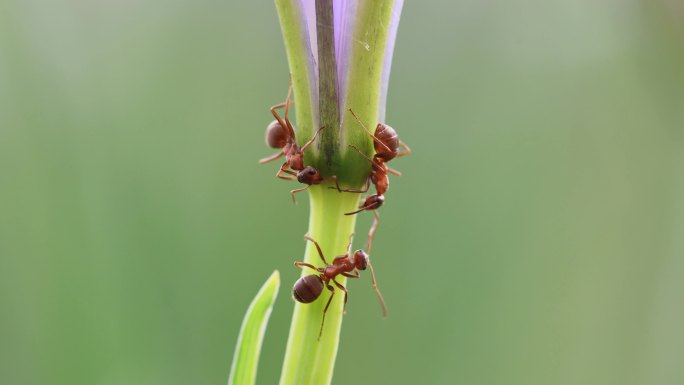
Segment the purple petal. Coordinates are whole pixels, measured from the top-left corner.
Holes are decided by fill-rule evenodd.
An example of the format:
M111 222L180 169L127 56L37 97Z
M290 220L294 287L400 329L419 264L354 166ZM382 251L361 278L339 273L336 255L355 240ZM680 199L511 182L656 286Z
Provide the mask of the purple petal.
M338 99L340 103L340 112L344 108L343 104L346 97L349 57L352 49L354 25L357 20L356 14L360 0L332 0L333 4L336 60L337 64L338 86ZM394 0L385 50L383 68L381 78L381 86L378 121L385 121L386 102L391 65L400 16L403 5L403 0ZM318 50L316 28L316 0L300 0L301 7L306 23L311 51L315 79L318 84L318 66L317 62ZM318 89L313 93L318 95Z
M316 21L315 0L300 0L306 23L310 42L311 51L315 62L317 61L318 53L317 37L316 28Z
M358 0L333 0L334 29L335 49L335 57L337 65L337 71L338 79L337 83L338 91L338 100L343 101L345 94L346 82L343 80L346 78L348 57L347 53L351 43L350 34L353 29L353 24L356 20L355 13L358 6ZM317 63L318 51L316 27L316 4L315 0L300 0L307 27L310 43L311 50L314 62L315 75L318 79L318 67Z
M343 12L347 5L347 0L333 0L334 27L335 37L336 57L339 58L340 54L339 50L342 33Z
M392 60L396 38L401 12L403 5L403 0L394 0L386 44L383 69L381 81L381 89L379 105L378 121L383 122L385 121L386 102Z
M312 127L317 127L319 122L318 100L319 100L318 84L319 80L317 58L317 38L315 26L316 17L315 16L315 2L312 0L290 0L292 5L298 10L299 23L305 28L302 28L302 38L306 49L306 53L309 57L308 74L311 99L312 123ZM297 103L301 103L305 101L297 101Z
M354 24L357 19L356 14L358 7L358 1L352 0L334 0L333 5L333 9L335 16L335 32L336 54L338 82L338 99L340 102L340 112L344 107L343 105L346 95L348 68L347 64L351 50L352 38L352 34L355 28Z

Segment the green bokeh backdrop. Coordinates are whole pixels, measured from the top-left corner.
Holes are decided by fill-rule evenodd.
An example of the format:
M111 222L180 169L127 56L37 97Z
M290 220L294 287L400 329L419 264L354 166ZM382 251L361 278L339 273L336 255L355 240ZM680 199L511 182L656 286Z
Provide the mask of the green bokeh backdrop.
M399 31L388 104L388 119L415 153L394 163L405 175L393 180L372 256L391 316L383 322L368 277L352 283L334 384L650 384L682 384L684 378L684 47L683 8L675 1L586 1L407 1ZM305 197L297 207L290 204L289 183L274 179L276 165L259 166L255 160L272 152L263 145L263 129L270 119L267 107L283 99L289 82L286 60L273 2L194 1L6 0L0 3L0 384L224 384L241 319L253 295L274 269L281 270L283 285L267 332L258 382L277 383L293 305L288 290L300 272L291 264L302 257L308 212ZM369 214L359 218L359 234L369 226Z

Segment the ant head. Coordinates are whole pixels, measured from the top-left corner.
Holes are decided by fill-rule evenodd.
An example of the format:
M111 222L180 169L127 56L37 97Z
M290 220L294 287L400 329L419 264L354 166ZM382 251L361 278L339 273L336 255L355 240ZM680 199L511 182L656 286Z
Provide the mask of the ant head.
M371 195L367 197L362 207L363 207L367 210L371 210L379 208L384 202L384 195L380 194L375 194L377 195Z
M354 252L353 261L354 259L354 265L356 269L361 270L366 270L367 266L369 262L369 257L367 253L363 250L359 249Z
M323 289L323 283L321 277L317 275L308 275L298 279L293 288L293 296L295 300L301 303L310 303L316 300L320 296Z
M301 183L309 185L320 183L321 179L322 179L319 172L315 167L311 166L307 166L297 173L297 180Z
M265 137L267 145L272 148L283 148L287 144L290 134L287 128L282 126L276 119L268 125L266 129L266 133Z

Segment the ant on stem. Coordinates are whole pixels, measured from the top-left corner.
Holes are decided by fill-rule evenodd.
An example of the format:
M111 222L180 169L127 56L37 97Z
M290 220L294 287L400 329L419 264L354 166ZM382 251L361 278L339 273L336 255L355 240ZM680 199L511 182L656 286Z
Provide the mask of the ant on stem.
M335 278L339 275L349 278L360 278L359 270L365 270L369 266L371 275L373 287L380 301L383 313L383 317L387 317L387 308L384 300L377 286L374 271L369 259L369 255L363 250L356 250L353 254L351 253L353 234L350 235L350 240L345 255L337 256L331 264L327 262L318 243L307 234L303 237L314 244L320 257L325 266L318 268L310 264L302 262L295 262L295 266L301 268L306 267L315 270L315 274L307 275L302 277L297 280L293 288L293 296L295 300L301 303L310 303L319 298L322 292L324 285L331 293L324 309L318 339L321 337L326 313L335 294L335 288L329 283L331 282L340 290L344 291L344 306L346 310L348 291L346 287L337 282Z
M317 168L310 166L304 166L304 152L316 139L323 127L317 129L310 140L300 147L297 144L294 129L288 117L292 88L292 84L290 84L285 102L273 106L269 109L276 119L266 127L266 143L270 148L282 149L276 154L259 160L259 164L264 164L285 156L286 160L278 171L276 177L286 180L294 180L307 185L304 187L290 191L293 202L296 204L295 194L305 190L312 185L320 184L324 182L333 180L337 183L336 175L326 178L321 176ZM276 110L285 107L284 119L280 116Z
M373 210L374 218L373 223L369 231L367 248L370 252L373 238L379 223L379 215L376 210L383 204L385 199L384 195L389 187L389 181L388 174L392 174L401 177L401 173L388 167L386 163L395 158L407 155L411 153L410 148L400 140L396 131L389 125L382 123L378 123L375 130L375 133L371 133L369 129L363 124L358 116L354 113L352 109L348 109L357 122L368 134L373 139L374 143L375 155L370 159L354 145L348 145L353 148L371 164L371 171L369 176L363 189L337 189L342 192L363 193L368 191L372 182L376 189L376 194L367 196L358 210L348 213L344 215L353 215L366 210ZM403 148L402 152L399 148Z

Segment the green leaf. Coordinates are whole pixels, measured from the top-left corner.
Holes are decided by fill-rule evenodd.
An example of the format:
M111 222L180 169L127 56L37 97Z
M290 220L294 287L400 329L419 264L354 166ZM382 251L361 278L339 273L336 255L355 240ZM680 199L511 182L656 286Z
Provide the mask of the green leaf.
M257 367L261 348L265 331L278 291L280 284L279 272L275 270L261 288L250 305L243 320L234 355L228 385L252 385L255 383Z

